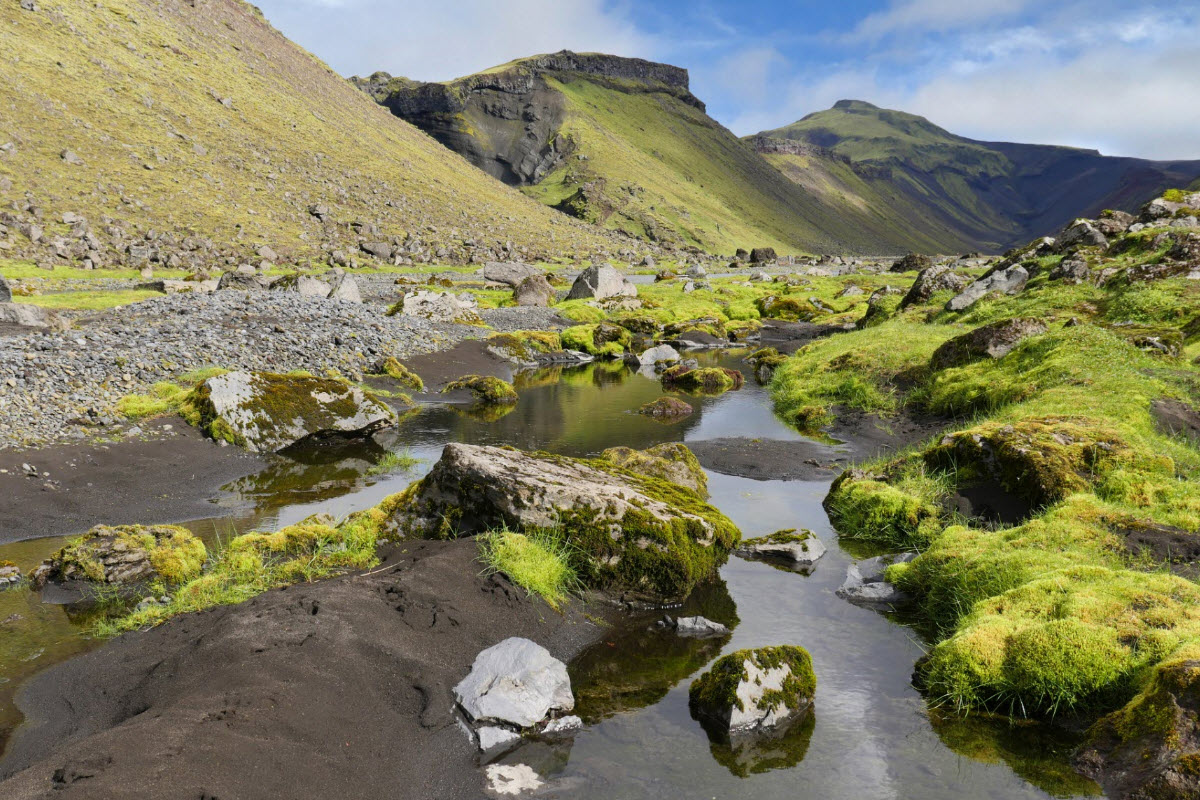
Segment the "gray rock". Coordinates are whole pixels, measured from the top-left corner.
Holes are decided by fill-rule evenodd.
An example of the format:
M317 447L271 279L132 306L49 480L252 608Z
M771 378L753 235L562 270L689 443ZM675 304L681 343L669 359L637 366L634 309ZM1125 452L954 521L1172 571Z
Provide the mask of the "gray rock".
M219 280L217 286L219 290L231 289L248 290L261 290L269 287L269 282L257 274L253 268L248 265L243 265L235 270L224 273Z
M960 294L950 300L945 307L950 311L961 311L969 308L986 296L992 293L1012 294L1021 290L1029 280L1029 273L1022 267L1018 265L991 273L976 281L969 286Z
M567 300L593 298L599 300L622 297L637 297L637 287L617 270L609 265L595 265L583 271L576 280L567 296Z
M541 734L549 736L559 736L573 734L583 728L583 722L580 717L573 715L568 715L552 720L542 729Z
M638 361L641 366L653 366L661 362L675 363L679 361L680 355L675 349L668 345L660 345L646 350L637 357Z
M395 423L396 415L390 408L349 383L329 379L261 373L233 372L205 380L198 388L193 400L212 435L231 433L237 444L252 452L277 452L310 437L365 435Z
M514 289L513 298L517 305L523 307L548 307L555 297L556 292L544 275L538 274L523 279Z
M56 318L52 313L40 307L27 304L9 303L0 303L0 326L14 326L28 328L49 328L53 326Z
M985 325L946 341L934 351L930 363L932 369L939 370L962 365L987 358L998 359L1006 355L1025 339L1046 332L1047 327L1041 320L1025 318L1014 318Z
M773 281L773 277L767 272L759 270L751 273L749 277L749 281L762 282L769 282Z
M666 615L658 624L661 628L672 630L680 636L690 638L708 638L728 635L730 631L729 627L700 616L672 618Z
M472 296L419 290L404 296L402 309L405 315L415 316L435 322L453 323L478 324L483 320L479 317L477 300Z
M1082 258L1072 256L1066 258L1051 270L1048 276L1050 280L1061 280L1065 282L1075 284L1080 283L1087 279L1091 272L1087 262Z
M353 276L346 273L334 276L331 282L331 289L327 296L330 299L335 299L355 303L362 303L362 296L357 282Z
M1090 246L1108 247L1108 238L1100 231L1095 222L1085 219L1077 219L1067 226L1057 238L1057 246L1060 252L1064 252L1072 248Z
M826 553L826 547L811 531L805 530L798 532L794 530L778 531L762 538L744 540L734 552L740 556L748 558L774 558L787 560L798 566L811 566Z
M890 607L904 604L912 598L884 580L885 569L894 563L906 563L917 556L913 553L905 553L894 556L883 556L865 560L852 565L848 568L846 578L836 594L854 604L870 607Z
M514 288L518 287L525 279L536 276L544 276L543 271L531 265L518 262L487 262L479 273L487 280L505 284Z
M936 292L949 290L956 292L960 292L971 283L970 278L954 272L946 265L935 265L920 271L909 291L901 302L901 307L905 308L911 305L927 302Z
M686 270L685 275L690 278L701 279L708 276L708 272L701 265L695 265Z
M359 246L363 251L383 261L390 261L394 252L393 246L385 242L364 242Z
M689 698L693 714L703 717L719 726L724 734L739 735L767 733L783 728L802 716L812 706L812 685L789 693L784 690L785 682L794 674L789 659L776 657L778 653L792 651L811 671L811 660L802 648L761 648L752 650L741 650L718 659L709 670L692 684ZM723 687L723 676L740 671L743 676L735 686ZM717 699L730 689L734 691L724 699Z
M775 250L769 247L760 247L751 249L749 260L751 264L775 263L779 260Z
M0 566L0 589L8 588L20 582L22 577L19 567L13 565L8 566Z
M12 295L10 286L1 274L0 277L0 303L8 303L12 302Z
M330 296L332 288L328 283L313 277L301 274L291 274L282 277L272 283L270 287L272 291L295 293L303 297L311 297L326 298Z
M521 739L520 734L507 728L495 726L483 726L476 730L477 741L480 751L486 752L512 743Z
M527 729L538 724L553 712L570 712L575 706L566 665L554 657L544 648L529 639L512 637L478 653L469 674L454 689L456 701L472 721L508 724Z

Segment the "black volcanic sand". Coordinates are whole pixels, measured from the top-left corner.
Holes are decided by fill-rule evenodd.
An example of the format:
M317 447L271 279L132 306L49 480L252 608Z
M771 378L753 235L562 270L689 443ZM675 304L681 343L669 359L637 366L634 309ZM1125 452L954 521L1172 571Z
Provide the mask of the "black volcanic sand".
M27 719L0 765L0 794L7 800L30 798L283 798L302 797L477 798L483 795L483 771L477 768L477 752L453 712L452 687L467 674L477 652L510 636L528 636L565 662L600 637L604 629L583 616L581 603L562 615L528 599L502 577L481 577L473 541L409 542L387 554L384 564L368 573L270 591L245 603L181 617L147 632L124 635L104 647L45 671L23 688L17 700Z
M61 445L26 451L0 451L0 490L0 544L34 538L79 533L97 524L170 523L210 516L213 512L211 500L226 483L261 470L267 462L233 447L220 447L175 416L141 424L147 432L158 436L163 425L173 425L170 437L145 440L132 439L108 444ZM37 468L38 477L27 477L23 464Z

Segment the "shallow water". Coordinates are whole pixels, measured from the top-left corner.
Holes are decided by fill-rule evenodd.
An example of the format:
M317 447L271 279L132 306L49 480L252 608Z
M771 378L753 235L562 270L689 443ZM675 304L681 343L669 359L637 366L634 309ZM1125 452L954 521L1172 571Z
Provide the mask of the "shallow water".
M727 640L688 641L651 629L653 616L638 617L580 656L571 667L581 714L589 725L569 743L528 743L497 760L532 765L547 781L538 794L554 797L602 798L1030 798L1090 796L1098 790L1066 765L1074 741L1066 733L1046 727L932 713L909 679L926 643L899 619L848 604L834 595L854 557L839 545L821 505L828 482L757 481L709 472L711 501L753 538L783 528L810 528L830 549L809 576L734 557L721 571L721 581L696 593L679 613L700 613L736 627ZM276 529L320 511L342 516L398 491L434 464L445 442L501 444L585 457L617 444L641 448L668 441L696 441L727 437L797 440L803 438L774 417L764 388L752 384L717 398L689 398L697 413L671 425L632 412L662 394L657 382L618 365L599 364L572 370L548 370L517 378L522 400L512 412L491 422L452 406L429 406L374 444L307 450L226 487L210 518L186 524L211 544L251 529ZM752 749L713 744L687 710L687 684L723 651L770 644L800 644L811 653L819 683L812 716L781 740ZM19 615L0 627L0 743L20 719L11 703L12 690L32 674L96 644L83 636L88 620L43 602L26 588L0 592L0 621ZM57 538L0 546L0 556L29 570L61 544ZM364 474L388 450L403 450L423 461L413 470L377 477ZM702 358L742 368L736 352Z

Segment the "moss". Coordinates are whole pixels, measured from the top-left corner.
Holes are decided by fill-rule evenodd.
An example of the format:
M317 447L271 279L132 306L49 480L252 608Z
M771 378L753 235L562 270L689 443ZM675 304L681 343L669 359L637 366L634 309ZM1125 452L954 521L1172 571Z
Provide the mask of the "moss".
M640 451L625 447L611 448L602 452L600 458L616 465L637 473L673 482L697 492L702 497L707 497L707 477L697 458L687 446L681 443L665 443Z
M517 331L492 335L485 340L488 347L501 351L511 358L521 361L535 361L538 355L560 352L564 349L562 339L558 333L551 331L538 331Z
M97 526L84 535L72 540L48 560L50 580L81 580L103 584L128 582L122 575L143 558L152 572L136 577L137 582L161 580L169 584L176 584L187 580L199 573L207 557L205 545L187 529L170 525L151 526L130 525L117 527ZM120 556L110 564L105 561L115 554Z
M871 476L848 471L835 481L825 501L825 506L833 523L840 533L849 538L858 538L878 541L901 547L920 546L931 540L941 529L939 508L928 494L904 490Z
M618 356L624 353L633 341L629 331L619 326L601 322L568 328L561 333L561 340L564 348L579 351L595 356Z
M809 301L800 298L789 296L769 295L756 300L756 306L760 314L764 317L792 321L810 321L818 315L818 309Z
M519 397L513 386L507 382L492 376L467 375L450 383L441 392L445 393L456 391L470 391L475 401L483 406L511 406L518 402Z
M423 392L425 387L422 378L393 357L387 357L382 364L382 374L385 374L415 392Z
M690 368L681 365L669 368L662 373L661 380L664 389L676 389L696 394L721 394L729 390L740 389L744 382L744 377L739 371L726 368L711 367L707 368Z
M747 356L746 361L752 364L756 369L764 366L773 370L787 361L787 356L780 353L775 347L765 347L757 350Z
M816 690L816 679L809 654L801 647L786 645L735 651L717 660L706 673L692 683L689 689L689 704L695 709L720 714L734 708L747 711L737 693L739 684L750 681L747 663L765 672L787 666L790 672L780 690L764 692L755 707L760 711L780 711L786 708L794 711L807 707L811 702Z
M639 410L640 414L659 418L674 419L689 415L694 412L692 406L685 402L673 397L664 396L643 405Z
M477 539L481 559L490 573L501 573L531 594L540 597L552 608L559 608L571 594L582 587L572 562L577 560L572 547L561 535L554 531L522 533L502 529L481 535Z

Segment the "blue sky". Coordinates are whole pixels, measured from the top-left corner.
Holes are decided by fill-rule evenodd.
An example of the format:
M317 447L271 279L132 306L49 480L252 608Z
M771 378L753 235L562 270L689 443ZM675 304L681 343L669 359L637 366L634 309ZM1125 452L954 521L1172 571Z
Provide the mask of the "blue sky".
M1195 0L837 0L693 0L455 0L408 2L381 0L257 0L266 15L278 28L346 75L367 74L379 69L425 81L456 77L525 55L562 49L595 50L668 62L690 69L694 93L707 102L710 114L740 135L780 126L846 97L921 114L955 133L982 139L1050 143L1089 147L1114 155L1200 159L1200 3Z

